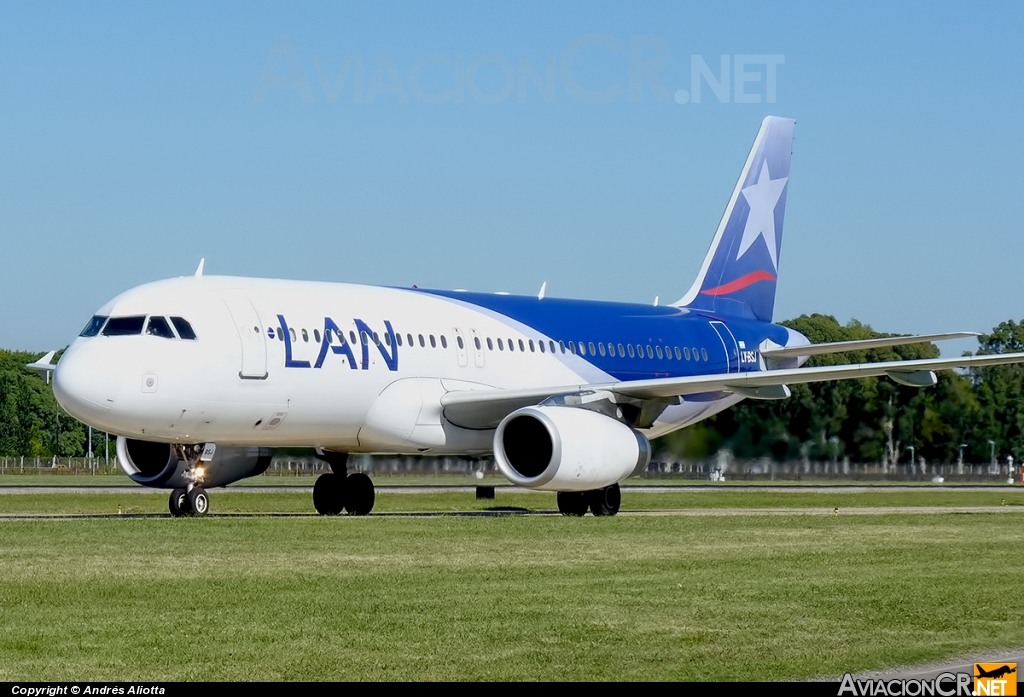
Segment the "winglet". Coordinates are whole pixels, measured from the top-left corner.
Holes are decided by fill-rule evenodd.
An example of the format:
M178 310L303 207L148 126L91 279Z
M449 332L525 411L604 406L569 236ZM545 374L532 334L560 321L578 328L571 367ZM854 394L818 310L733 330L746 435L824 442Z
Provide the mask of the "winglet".
M204 267L205 263L205 258L201 258L201 259L195 273L195 277L199 277L203 276Z
M538 298L539 300L544 299L546 291L546 282L547 281L543 282L542 286L538 294Z
M32 363L26 365L26 367L41 373L46 379L47 383L49 383L49 373L56 369L56 365L51 362L57 351L50 351L38 360Z

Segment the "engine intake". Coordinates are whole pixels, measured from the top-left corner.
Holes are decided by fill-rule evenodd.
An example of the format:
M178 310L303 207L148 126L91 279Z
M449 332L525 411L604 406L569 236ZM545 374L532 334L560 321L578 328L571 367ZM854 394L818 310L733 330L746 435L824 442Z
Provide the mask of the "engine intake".
M185 487L188 482L182 477L187 465L179 460L171 444L146 441L117 437L117 459L124 472L134 481L145 486L164 488ZM262 474L269 466L272 456L272 449L253 447L218 447L211 461L202 463L204 471L203 486L209 488L226 485L241 479Z
M533 489L555 491L585 491L606 487L643 471L650 460L650 444L643 435L622 423L600 413L580 408L557 406L524 407L508 415L497 427L494 438L495 459L504 476L517 485Z

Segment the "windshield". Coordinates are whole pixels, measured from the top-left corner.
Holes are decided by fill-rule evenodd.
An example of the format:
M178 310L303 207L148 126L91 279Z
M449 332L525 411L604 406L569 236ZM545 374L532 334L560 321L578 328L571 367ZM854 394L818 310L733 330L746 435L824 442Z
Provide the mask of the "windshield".
M127 317L118 317L110 318L102 332L103 336L112 336L137 335L141 334L145 320L145 316L131 316Z
M92 317L80 334L83 337L91 337L95 336L99 333L107 319L107 317L97 315Z

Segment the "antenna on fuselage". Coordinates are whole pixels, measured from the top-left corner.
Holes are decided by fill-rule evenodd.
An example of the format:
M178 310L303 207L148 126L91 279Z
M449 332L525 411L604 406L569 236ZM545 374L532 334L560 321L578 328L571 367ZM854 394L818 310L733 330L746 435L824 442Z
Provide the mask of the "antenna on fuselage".
M659 300L660 296L656 296L653 304L655 307L659 305Z
M205 258L201 258L198 266L195 272L195 277L199 277L203 276L204 267L205 263Z
M539 300L544 299L546 291L546 282L547 281L543 282L542 286L538 294L538 298Z

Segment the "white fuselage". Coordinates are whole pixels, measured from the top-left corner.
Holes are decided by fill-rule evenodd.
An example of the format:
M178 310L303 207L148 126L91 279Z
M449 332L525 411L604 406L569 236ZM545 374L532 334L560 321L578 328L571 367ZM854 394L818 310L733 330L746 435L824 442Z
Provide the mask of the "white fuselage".
M98 316L182 317L195 329L195 341L148 334L78 337L65 352L55 372L54 387L59 402L75 417L106 432L149 441L274 446L314 446L347 452L432 453L485 453L491 450L493 431L456 428L443 418L440 398L446 391L482 388L518 388L610 382L615 378L531 327L490 310L454 299L401 289L344 284L224 277L183 277L143 285L119 296L98 311ZM740 401L730 394L720 399L671 406L647 433L653 437L704 418ZM341 344L331 322L346 339ZM282 317L289 336L281 337Z

